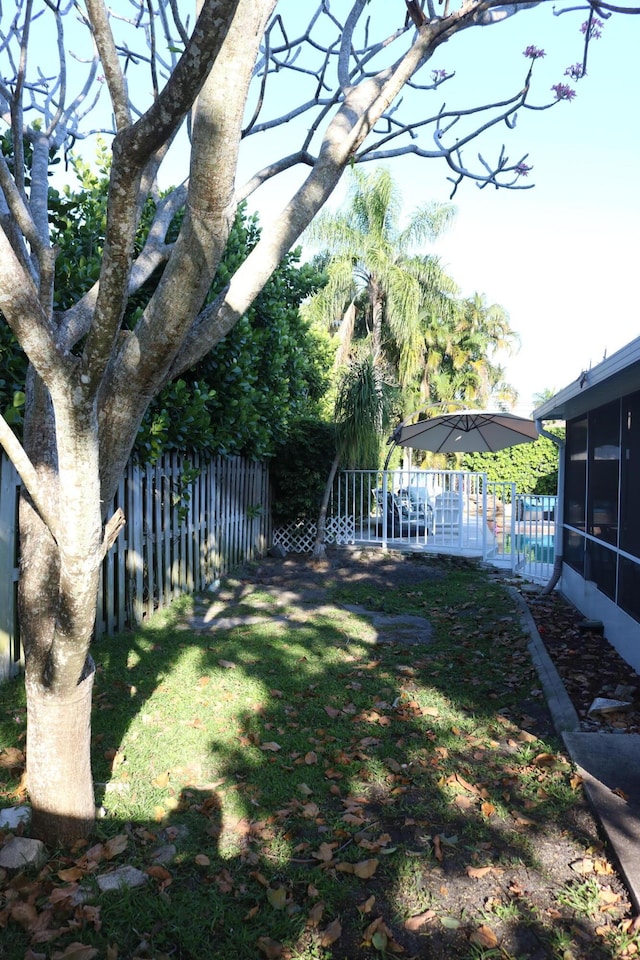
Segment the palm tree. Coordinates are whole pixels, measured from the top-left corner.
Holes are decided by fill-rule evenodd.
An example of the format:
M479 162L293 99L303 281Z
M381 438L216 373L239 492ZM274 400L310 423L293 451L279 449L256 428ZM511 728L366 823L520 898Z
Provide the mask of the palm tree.
M504 369L493 359L499 350L510 352L519 339L510 326L508 312L498 304L487 305L483 295L477 294L459 301L453 323L430 327L425 334L429 344L429 360L423 376L423 400L433 401L463 399L483 407L493 399L500 406L511 406L517 401L517 393L504 379Z
M428 204L415 210L405 228L400 226L400 192L387 170L382 167L370 174L354 169L348 205L341 213L320 215L309 230L308 238L327 246L319 259L326 265L327 283L304 307L308 319L333 331L338 342L335 363L337 397L338 450L329 477L320 514L314 558L323 557L326 512L333 481L341 459L351 455L351 466L370 466L378 463L382 433L369 428L380 423L381 385L399 384L402 391L402 413L415 408L417 401L486 396L498 385L503 371L490 361L493 350L508 344L513 336L506 312L496 305L487 307L482 296L461 301L454 281L443 271L436 257L415 252L419 244L434 240L452 220L455 210L451 204ZM363 449L358 438L362 431L369 431L369 439L378 438L367 459L356 462ZM356 419L345 415L347 395Z
M542 405L553 398L558 391L555 387L547 387L533 394L532 400L536 408Z
M396 391L394 385L385 381L380 368L370 353L361 351L351 361L341 378L338 388L335 404L336 438L336 451L325 487L317 524L316 538L312 554L314 560L319 561L325 558L325 540L326 518L330 496L338 467L343 460L352 468L377 462L381 439L389 431L396 408Z
M339 342L335 360L337 391L335 415L337 430L337 452L331 467L319 516L313 558L323 559L326 515L331 490L340 461L348 457L352 466L378 463L382 436L390 423L390 404L395 382L406 386L415 375L424 359L424 340L421 330L425 310L441 289L454 293L455 284L441 271L436 258L412 253L418 244L435 238L453 218L454 208L448 204L431 204L415 210L406 227L400 228L401 203L399 189L386 169L380 168L369 175L359 170L353 170L349 204L343 212L316 217L307 238L325 244L328 251L320 256L327 264L327 285L306 304L305 312L311 321L333 330ZM449 309L445 298L439 309Z
M399 189L386 168L379 168L369 175L359 169L353 170L349 203L345 210L337 214L326 213L315 219L307 238L327 246L327 285L306 305L306 313L314 321L333 330L340 344L336 357L337 367L349 360L354 340L366 340L374 362L388 365L388 372L405 388L424 362L423 318L426 312L451 310L452 298L456 291L455 283L444 273L435 257L413 253L419 244L434 240L452 221L456 209L450 204L427 204L414 211L405 227L400 226L401 199Z

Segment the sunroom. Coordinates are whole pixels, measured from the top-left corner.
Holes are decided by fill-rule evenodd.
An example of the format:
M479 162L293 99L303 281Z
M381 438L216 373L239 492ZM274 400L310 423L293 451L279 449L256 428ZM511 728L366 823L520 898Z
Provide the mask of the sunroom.
M563 502L561 591L588 617L602 621L607 638L618 651L636 670L640 670L640 400L640 342L640 337L587 371L535 411L534 416L540 421L566 420L566 442L564 479L559 492Z

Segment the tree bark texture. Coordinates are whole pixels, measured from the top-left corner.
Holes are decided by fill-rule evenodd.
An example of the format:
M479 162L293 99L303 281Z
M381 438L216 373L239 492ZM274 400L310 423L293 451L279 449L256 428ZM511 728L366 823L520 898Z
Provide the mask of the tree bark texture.
M18 590L20 628L25 657L27 701L27 788L33 810L32 835L62 847L86 836L94 823L95 809L90 760L90 716L94 666L87 653L94 629L102 546L102 522L96 436L97 425L92 403L86 403L79 394L73 403L67 399L52 401L51 395L33 369L29 371L23 445L37 477L40 505L49 521L48 525L23 489L20 504L20 574ZM56 426L64 431L65 437L56 435Z
M91 697L95 672L93 661L88 659L86 675L70 692L53 694L42 684L29 677L26 682L28 718L27 753L27 783L32 810L31 836L67 847L91 831L95 818L95 810L90 758Z

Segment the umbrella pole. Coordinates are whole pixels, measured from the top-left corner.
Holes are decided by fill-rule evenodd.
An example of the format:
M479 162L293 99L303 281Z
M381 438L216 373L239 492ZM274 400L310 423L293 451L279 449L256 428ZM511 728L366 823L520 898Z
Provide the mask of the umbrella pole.
M397 445L396 441L391 437L388 441L391 445L388 453L384 463L385 476L388 469L390 460L393 453Z

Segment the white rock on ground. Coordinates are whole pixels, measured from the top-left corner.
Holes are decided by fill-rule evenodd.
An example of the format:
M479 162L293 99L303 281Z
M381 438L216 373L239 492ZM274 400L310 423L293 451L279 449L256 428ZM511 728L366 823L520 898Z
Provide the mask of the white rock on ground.
M622 701L605 698L596 698L592 703L588 711L587 716L593 718L606 715L612 713L629 711L634 705L630 702Z
M121 890L123 888L134 888L144 885L149 879L147 875L141 871L131 866L123 866L110 873L99 876L96 879L97 885L102 892L109 892Z
M41 841L24 837L13 837L0 850L0 867L10 871L31 868L38 870L46 863L48 856L45 845Z
M27 806L20 806L7 808L0 810L0 829L12 831L16 829L21 824L27 824L31 818L31 808Z

